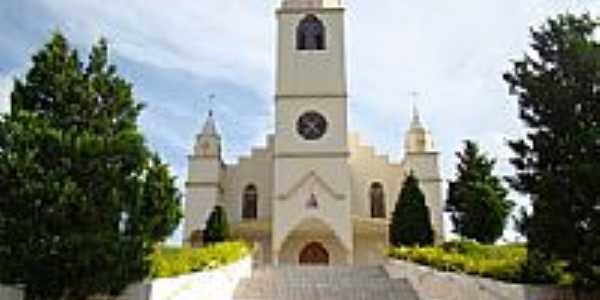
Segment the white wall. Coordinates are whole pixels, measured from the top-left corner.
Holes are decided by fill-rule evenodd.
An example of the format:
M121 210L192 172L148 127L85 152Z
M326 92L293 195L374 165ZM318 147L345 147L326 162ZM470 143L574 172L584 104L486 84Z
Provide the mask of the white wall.
M23 295L22 294L19 290L12 288L4 286L0 286L0 299L5 300L19 300L23 299Z
M150 284L136 284L131 286L125 291L124 291L122 296L116 298L104 296L99 296L90 298L90 300L150 300L150 296L152 285ZM24 293L20 290L4 286L0 286L0 300L24 300Z
M362 145L358 134L354 134L350 136L349 143L351 150L351 155L349 161L352 173L352 213L354 215L366 218L371 218L370 188L372 183L377 182L382 183L384 190L384 198L385 202L386 216L390 218L398 198L403 183L405 179L405 171L402 165L396 163L392 163L386 155L377 155L373 147Z
M225 193L224 202L229 218L230 223L237 224L242 221L242 201L244 190L248 184L253 184L257 187L258 197L258 219L270 219L272 214L273 168L273 161L272 157L273 147L273 136L268 136L268 143L266 148L254 148L250 156L246 157L241 157L238 164L227 166L226 173L223 184Z
M204 272L191 274L174 278L159 279L152 282L152 290L151 297L147 300L196 300L200 299L207 300L229 300L233 299L234 291L241 279L250 277L252 270L252 258L249 256L244 259L234 264L209 272Z
M409 262L395 260L391 260L383 267L392 279L399 278L397 279L405 278L409 281L416 291L420 299L425 300L559 300L576 300L575 296L572 290L553 286L537 285L511 284L484 278L454 273L439 272L431 268L414 264ZM600 299L600 292L593 295L585 295L579 300L595 300Z
M196 273L172 278L161 279L155 280L149 283L133 285L128 288L121 297L114 299L107 297L94 297L89 300L196 300L200 299L205 300L229 300L233 299L234 291L241 279L250 277L252 270L252 256L248 256L237 263L212 271ZM22 300L23 296L20 291L10 288L0 286L0 300Z
M197 185L187 184L185 192L185 212L184 227L184 243L190 242L191 234L196 230L204 230L207 221L215 206L218 202L219 188L218 184L208 185Z

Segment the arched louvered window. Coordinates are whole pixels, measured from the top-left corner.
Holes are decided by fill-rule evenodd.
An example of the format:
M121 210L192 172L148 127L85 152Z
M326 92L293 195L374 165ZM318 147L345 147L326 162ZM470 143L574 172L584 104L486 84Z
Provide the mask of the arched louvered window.
M247 219L251 220L253 219L257 219L257 212L258 192L256 187L254 184L250 184L244 189L243 198L243 204L242 215L243 219Z
M318 19L315 15L307 15L300 23L297 29L297 50L324 50L326 46L326 30L324 25L322 21Z
M386 218L385 196L384 189L382 184L378 182L371 183L369 194L370 198L371 212L371 218Z

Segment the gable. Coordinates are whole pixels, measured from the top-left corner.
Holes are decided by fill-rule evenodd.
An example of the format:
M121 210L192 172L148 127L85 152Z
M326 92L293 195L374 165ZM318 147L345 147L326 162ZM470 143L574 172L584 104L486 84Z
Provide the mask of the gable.
M345 198L344 194L337 192L314 171L311 171L304 176L294 185L292 187L287 193L279 194L277 198L280 200L285 200L290 198L293 196L304 186L311 180L314 180L315 183L325 190L325 192L335 199L340 200L346 199Z

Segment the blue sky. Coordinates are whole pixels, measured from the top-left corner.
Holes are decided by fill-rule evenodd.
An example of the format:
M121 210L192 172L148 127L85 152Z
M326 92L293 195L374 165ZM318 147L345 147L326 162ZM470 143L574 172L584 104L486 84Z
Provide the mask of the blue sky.
M141 124L150 144L169 163L180 178L185 178L186 155L190 153L194 137L205 118L208 106L205 100L209 94L217 94L214 106L218 123L225 140L224 148L226 160L230 162L250 152L251 147L265 144L265 134L273 131L273 78L276 22L274 12L279 0L184 0L170 1L148 0L1 0L0 5L0 110L6 109L13 78L23 75L30 63L30 56L43 45L53 30L61 29L77 48L86 52L97 37L104 36L110 41L112 60L123 75L135 84L136 98L149 104L141 119ZM459 1L383 0L348 0L347 33L350 97L350 130L360 132L364 142L376 146L379 153L388 153L397 160L401 159L404 133L408 127L412 105L416 101L426 124L433 133L437 149L442 152L444 179L453 178L455 162L454 152L460 149L463 140L469 138L480 142L484 150L498 159L498 175L509 175L512 171L507 159L511 156L505 140L521 134L523 130L517 116L516 99L510 97L500 75L510 68L510 60L520 58L528 47L528 27L541 23L546 17L568 10L576 12L589 11L600 16L600 0L463 0ZM527 202L517 195L511 195L523 205ZM409 94L419 91L420 97L415 100ZM511 240L515 234L510 229L507 235Z

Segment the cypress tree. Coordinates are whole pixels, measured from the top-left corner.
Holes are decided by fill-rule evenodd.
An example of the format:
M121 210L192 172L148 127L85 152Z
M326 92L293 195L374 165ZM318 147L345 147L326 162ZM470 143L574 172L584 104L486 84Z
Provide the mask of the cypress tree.
M513 188L531 197L533 214L521 222L527 235L530 255L546 260L560 260L568 264L568 269L574 273L578 287L600 287L600 186L599 182L600 158L600 42L595 34L600 30L599 22L587 14L579 16L567 14L548 19L542 26L531 30L532 51L523 58L514 62L514 69L504 75L512 94L518 97L521 119L528 128L527 136L513 140L509 143L515 155L512 161L517 174L509 180Z
M425 197L419 186L418 180L412 172L407 177L404 183L393 213L389 231L390 244L394 246L414 246L418 245L422 246L434 244L434 235L431 223L429 208L426 206Z
M23 80L16 80L11 96L12 110L0 120L0 283L24 288L27 300L83 299L96 294L117 294L131 283L141 281L148 276L150 268L148 257L156 244L167 238L177 226L181 216L179 204L180 197L168 168L146 145L137 125L137 119L143 107L133 98L132 85L118 75L115 65L108 64L108 44L102 39L93 47L86 65L80 60L78 52L70 47L65 37L58 33L33 57L33 64Z
M229 236L229 227L225 210L222 206L216 206L212 212L207 222L205 230L203 235L204 243L207 244L225 241Z
M514 203L506 198L508 191L503 187L499 178L493 175L493 169L496 162L480 152L478 145L474 141L466 140L463 152L456 153L459 160L457 167L457 179L449 183L448 196L446 210L451 213L451 219L454 225L454 232L461 236L483 243L493 243L502 236L509 216L513 207Z

